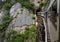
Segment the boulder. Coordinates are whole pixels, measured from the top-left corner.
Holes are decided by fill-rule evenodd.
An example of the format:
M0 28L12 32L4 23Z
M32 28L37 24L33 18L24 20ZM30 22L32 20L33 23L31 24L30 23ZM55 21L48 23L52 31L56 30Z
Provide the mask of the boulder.
M19 3L17 3L13 5L10 10L10 16L14 16L19 8L21 8L21 4Z

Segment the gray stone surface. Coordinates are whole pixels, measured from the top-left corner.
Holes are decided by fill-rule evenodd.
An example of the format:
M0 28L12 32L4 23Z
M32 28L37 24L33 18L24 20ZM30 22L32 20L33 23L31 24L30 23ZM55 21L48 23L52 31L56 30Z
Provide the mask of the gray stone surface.
M11 29L16 29L16 30L19 29L20 30L22 28L23 30L24 26L30 25L33 24L34 21L31 16L29 15L29 12L28 9L25 8L22 8L21 4L17 3L12 6L12 8L10 9L10 15L13 16L13 19L12 22L9 24L8 29L6 30L6 32L9 32ZM21 11L21 9L23 10ZM20 28L20 29L19 28Z
M24 25L28 25L33 24L33 20L29 15L29 13L27 9L24 9L22 14L19 14L16 19L15 26L19 27Z
M15 18L14 18L12 23L14 24L14 27L17 27L15 26L19 27L25 25L29 25L33 23L33 21L31 17L30 18L28 9L23 8L23 11L21 11L22 6L21 5L20 3L15 3L17 4L14 4L10 10L10 15L14 17L17 17ZM18 12L22 12L23 13L21 13ZM20 13L19 14L18 14L16 13Z
M21 4L19 3L17 3L13 5L10 10L10 15L13 16L14 16L18 9L21 8Z

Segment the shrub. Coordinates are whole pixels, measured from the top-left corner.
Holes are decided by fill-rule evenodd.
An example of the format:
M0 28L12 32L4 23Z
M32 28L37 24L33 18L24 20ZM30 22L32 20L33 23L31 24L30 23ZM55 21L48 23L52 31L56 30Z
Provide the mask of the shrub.
M12 5L11 3L6 3L2 6L5 7L6 9L10 9Z
M12 16L11 18L9 14L7 14L2 17L3 21L2 25L1 23L0 26L0 31L2 31L6 30L9 24L12 20Z
M27 0L16 0L22 4L22 6L23 6L29 9L33 10L34 8L34 4L31 3Z
M50 0L46 0L46 2L44 3L41 2L39 6L40 10L42 7L46 7L49 3Z
M9 31L9 34L7 38L7 42L25 42L31 40L29 41L36 42L35 40L36 38L36 27L37 26L33 25L29 28L28 26L26 29L24 33L20 34L21 33L16 33L16 31L12 31L12 29L10 33ZM14 33L11 33L12 32ZM11 37L11 35L12 35L12 36Z
M35 21L36 17L34 14L33 14L31 14L32 19L34 19Z

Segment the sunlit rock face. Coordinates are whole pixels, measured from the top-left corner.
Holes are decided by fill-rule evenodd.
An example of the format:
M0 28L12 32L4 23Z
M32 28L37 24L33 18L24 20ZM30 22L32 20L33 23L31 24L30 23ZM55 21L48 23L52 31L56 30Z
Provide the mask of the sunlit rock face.
M18 26L29 25L33 23L33 21L32 19L29 15L29 11L27 9L23 9L23 10L22 14L17 15L15 26L20 27Z
M34 24L34 20L32 18L29 14L29 13L28 9L24 8L22 8L21 4L17 3L13 5L10 10L10 16L14 17L13 18L12 22L9 24L7 31L11 30L12 28L17 31L20 31L21 33L21 29L23 32L26 27L27 26L32 25L30 24Z
M13 16L16 14L17 10L21 8L21 4L19 3L17 3L13 5L10 10L10 15Z

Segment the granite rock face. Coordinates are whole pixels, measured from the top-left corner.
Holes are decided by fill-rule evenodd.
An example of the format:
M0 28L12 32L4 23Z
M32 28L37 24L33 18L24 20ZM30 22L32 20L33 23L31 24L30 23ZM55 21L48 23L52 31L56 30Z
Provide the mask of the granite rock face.
M16 14L17 14L17 10L21 8L21 4L19 3L17 3L13 5L10 10L10 15L13 16Z
M13 5L10 10L10 16L14 17L13 18L12 22L9 24L7 31L11 30L12 29L16 30L17 31L21 31L22 30L23 32L25 28L29 25L34 24L34 20L32 18L29 14L29 13L28 9L24 8L23 9L20 3L17 3Z
M29 15L29 13L27 9L23 9L23 10L22 14L17 15L16 22L15 23L15 27L19 27L24 25L28 25L33 24L33 20Z

